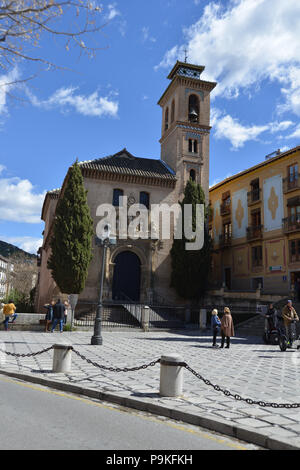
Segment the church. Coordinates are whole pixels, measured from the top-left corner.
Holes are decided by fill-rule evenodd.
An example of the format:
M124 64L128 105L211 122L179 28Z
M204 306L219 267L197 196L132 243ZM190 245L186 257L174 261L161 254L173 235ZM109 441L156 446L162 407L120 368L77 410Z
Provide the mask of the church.
M209 200L209 155L210 121L210 94L217 83L202 80L201 75L206 67L177 61L167 78L171 81L158 102L162 110L161 139L161 158L151 159L133 155L125 148L116 154L79 162L87 192L88 203L94 224L93 257L84 289L79 298L79 303L98 301L103 249L96 242L96 228L99 218L96 214L98 205L111 204L118 210L120 197L126 196L128 206L139 202L148 208L153 204L175 204L182 199L186 183L190 178L201 185L205 193L207 205ZM159 237L155 239L116 239L116 243L109 245L104 270L104 281L103 300L112 301L123 297L142 303L182 304L183 301L170 286L171 263L170 254L173 240ZM42 306L60 294L46 265L50 255L50 243L57 203L63 192L68 173L61 188L47 192L44 200L41 217L45 224L43 235L43 244L38 253L39 274L36 303L37 311L42 311Z

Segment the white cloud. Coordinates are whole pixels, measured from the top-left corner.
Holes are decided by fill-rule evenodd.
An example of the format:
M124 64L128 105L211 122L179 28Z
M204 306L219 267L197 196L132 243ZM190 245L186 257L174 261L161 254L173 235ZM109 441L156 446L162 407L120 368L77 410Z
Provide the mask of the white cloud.
M285 121L277 122L277 121L269 124L271 134L272 133L274 133L287 130L290 127L294 124L292 121Z
M0 114L8 113L7 112L7 94L16 86L16 82L20 79L18 68L16 66L13 70L6 74L0 76Z
M215 137L218 139L227 139L231 142L233 150L235 150L244 146L246 142L256 140L264 132L268 132L272 134L286 130L294 124L292 121L282 121L280 122L276 121L260 125L245 125L240 123L237 118L235 118L223 112L217 108L212 108L211 113L211 123Z
M150 35L149 31L149 27L145 27L145 25L142 29L143 38L143 42L145 42L149 40L149 41L154 43L155 41L156 43L156 38L155 38L151 36Z
M116 5L116 3L113 3L108 5L108 13L106 17L108 21L110 21L116 17L116 16L120 16L122 14L117 10Z
M287 70L279 70L278 75L278 79L286 84L284 86L281 90L285 98L285 103L278 106L277 110L281 113L290 111L300 117L300 67L292 67Z
M69 110L70 108L74 108L76 112L85 116L98 117L108 116L113 117L117 117L118 111L118 101L111 99L111 95L102 97L96 91L87 96L78 94L76 94L77 87L67 87L69 88L62 87L56 91L46 100L40 100L30 92L27 89L27 93L33 105L41 108L50 109L57 107L61 108L63 110Z
M290 147L288 146L282 146L280 149L281 152L284 152L290 149Z
M294 130L292 133L285 137L288 139L292 138L296 138L300 139L300 123ZM300 142L299 143L300 145Z
M8 237L4 235L0 235L1 240L19 247L20 248L29 253L31 253L36 254L38 249L43 243L43 239L41 238L27 236L21 237Z
M41 193L35 193L32 183L28 180L15 177L13 178L0 178L0 220L5 221L22 222L35 224L41 222L41 210L43 202L45 196L45 192Z
M300 115L300 15L300 0L231 0L226 8L220 3L211 2L206 6L200 19L194 24L184 29L185 44L176 45L166 53L158 67L173 67L175 60L184 58L184 47L188 49L188 62L206 65L206 79L218 81L218 85L213 92L214 96L221 95L230 98L237 97L241 90L257 87L265 79L275 80L283 85L282 91L286 101L285 110L291 110Z
M226 138L231 142L233 149L237 149L244 146L247 141L253 140L257 140L257 137L263 132L267 131L270 128L266 125L259 126L255 125L249 126L245 126L239 123L237 119L233 118L228 114L218 119L215 125L215 137L218 139Z

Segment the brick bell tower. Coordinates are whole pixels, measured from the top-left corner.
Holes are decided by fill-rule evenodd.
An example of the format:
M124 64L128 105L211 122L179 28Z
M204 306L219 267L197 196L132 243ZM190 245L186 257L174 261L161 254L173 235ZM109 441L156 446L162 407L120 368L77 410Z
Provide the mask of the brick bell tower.
M186 183L191 178L201 184L206 196L206 200L208 204L209 178L209 149L210 121L210 93L215 87L217 83L205 81L200 78L205 67L177 61L167 78L172 81L158 102L162 109L162 127L160 143L161 147L161 159L175 171L178 181L177 186L178 198L182 197Z

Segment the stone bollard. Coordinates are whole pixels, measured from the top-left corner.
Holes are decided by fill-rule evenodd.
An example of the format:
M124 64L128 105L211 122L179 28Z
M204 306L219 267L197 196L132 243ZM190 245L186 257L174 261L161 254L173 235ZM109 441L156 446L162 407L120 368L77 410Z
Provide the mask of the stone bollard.
M183 361L182 357L176 354L170 354L168 355L161 356L160 365L160 395L166 397L174 397L181 396L183 392L183 366L181 365Z
M142 329L146 332L149 331L149 320L150 316L149 314L150 310L149 306L146 306L146 305L142 307L141 318Z
M71 371L72 350L72 346L63 344L55 344L53 347L54 351L53 356L53 361L52 372L61 373L67 373Z

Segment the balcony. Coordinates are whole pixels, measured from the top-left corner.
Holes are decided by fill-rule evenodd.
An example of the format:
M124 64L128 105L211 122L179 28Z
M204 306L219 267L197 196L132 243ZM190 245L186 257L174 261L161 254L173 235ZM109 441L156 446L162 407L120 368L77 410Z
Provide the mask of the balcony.
M247 195L248 206L256 203L261 202L261 188L257 188L248 192Z
M289 177L283 178L283 193L286 193L300 188L300 175L299 173L293 178Z
M287 217L282 220L283 226L283 231L284 233L295 232L300 230L300 214L296 216Z
M219 236L219 245L221 249L224 248L230 247L231 246L232 236L231 234L223 234Z
M225 200L221 205L220 208L220 212L221 216L230 215L231 213L231 203L230 198L229 200Z
M263 225L259 225L255 226L251 226L247 227L247 240L250 241L263 238L262 237L263 229Z

